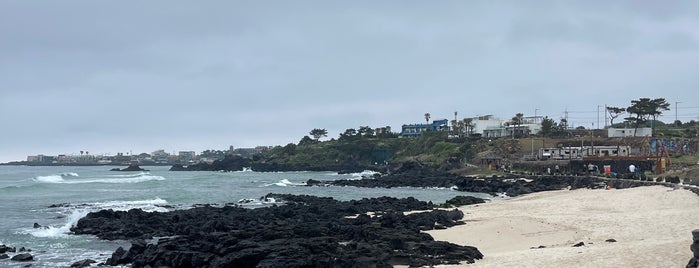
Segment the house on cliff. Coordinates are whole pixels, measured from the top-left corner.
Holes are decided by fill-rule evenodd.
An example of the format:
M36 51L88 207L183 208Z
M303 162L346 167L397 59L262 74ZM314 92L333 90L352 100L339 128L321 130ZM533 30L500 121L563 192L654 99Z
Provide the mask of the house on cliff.
M402 125L401 137L416 137L421 136L423 132L430 131L449 131L448 120L446 119L438 119L440 120L435 120L430 124L406 124Z

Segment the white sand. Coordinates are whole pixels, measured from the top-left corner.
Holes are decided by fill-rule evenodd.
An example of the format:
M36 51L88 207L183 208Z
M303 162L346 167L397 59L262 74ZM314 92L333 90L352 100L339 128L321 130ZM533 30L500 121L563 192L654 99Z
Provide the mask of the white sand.
M685 190L655 186L616 190L583 190L542 192L511 199L460 208L464 213L465 224L444 230L428 231L434 238L458 244L475 246L484 254L484 258L471 265L464 264L457 267L677 267L684 267L692 255L689 249L692 239L691 231L699 228L699 196ZM585 247L571 247L577 242L585 242ZM616 243L604 242L609 238L617 239ZM530 249L541 245L546 248Z

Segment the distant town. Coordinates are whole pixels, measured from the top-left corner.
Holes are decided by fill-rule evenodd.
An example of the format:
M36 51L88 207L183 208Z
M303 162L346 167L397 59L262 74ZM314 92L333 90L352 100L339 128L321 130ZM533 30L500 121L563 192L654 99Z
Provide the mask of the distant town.
M492 140L505 139L528 139L530 146L529 154L522 154L522 160L580 160L586 157L626 157L644 155L656 155L666 157L670 155L694 155L699 149L698 140L699 124L693 120L684 123L677 119L677 108L675 107L675 121L669 124L658 121L657 117L671 108L664 98L631 100L631 106L624 108L598 105L597 124L591 123L591 129L583 126L572 127L568 121L568 110L558 123L547 116L536 115L526 116L521 112L509 119L504 119L491 115L484 115L459 119L458 113L454 112L452 121L443 117L434 119L430 113L424 113L424 122L403 124L399 132L393 132L390 126L375 128L361 126L357 129L351 128L340 134L339 139L350 140L355 137L396 138L415 138L429 132L444 132L447 140L480 139ZM239 156L245 158L252 158L276 147L274 146L259 146L252 148L235 148L231 145L228 150L206 150L200 153L193 151L182 151L169 153L162 149L147 153L119 153L115 155L91 154L87 151L70 154L48 155L30 155L23 161L6 163L12 165L153 165L188 165L202 163L210 164L227 156ZM302 138L298 145L317 142L328 134L326 129L313 129L309 134L313 139L308 136ZM636 144L611 140L593 140L592 137L603 138L644 138L642 142ZM566 142L557 141L546 148L544 138L574 139ZM614 123L615 117L623 121ZM540 145L534 146L535 138ZM619 117L626 112L628 117ZM602 107L603 117L599 116Z
M82 151L78 154L43 155L43 154L27 156L26 161L7 163L10 164L18 164L38 166L51 165L77 165L81 166L100 165L129 165L133 164L144 165L185 165L197 163L212 163L216 160L222 159L227 155L235 155L247 158L252 158L252 156L263 152L271 148L271 146L259 146L252 148L235 148L231 145L229 150L206 150L198 154L194 151L180 151L176 153L169 153L164 150L157 150L150 153L141 153L137 154L125 153L118 153L115 155L94 155L89 153L89 151Z

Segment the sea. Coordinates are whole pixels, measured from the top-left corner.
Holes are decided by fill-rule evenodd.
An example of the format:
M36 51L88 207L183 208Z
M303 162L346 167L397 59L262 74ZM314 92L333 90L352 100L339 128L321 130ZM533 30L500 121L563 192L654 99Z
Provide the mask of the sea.
M339 174L335 172L257 172L249 170L231 172L183 171L168 171L169 167L160 166L142 167L150 171L134 172L121 172L109 171L113 166L0 166L0 245L30 249L34 259L30 267L69 267L72 263L86 259L103 262L120 246L129 246L129 241L105 241L89 235L72 235L69 228L89 212L105 209L122 210L137 208L147 211L167 211L177 209L187 209L200 204L225 205L231 203L253 209L282 201L260 199L268 193L303 194L347 200L386 196L401 198L410 197L441 204L458 195L470 195L489 199L485 194L460 192L449 188L416 188L408 187L386 188L367 188L332 186L304 186L308 179L323 180L356 179L373 175L371 171L349 174ZM2 259L0 267L25 267L28 263ZM38 223L42 228L34 228L34 223ZM9 253L10 257L18 253Z

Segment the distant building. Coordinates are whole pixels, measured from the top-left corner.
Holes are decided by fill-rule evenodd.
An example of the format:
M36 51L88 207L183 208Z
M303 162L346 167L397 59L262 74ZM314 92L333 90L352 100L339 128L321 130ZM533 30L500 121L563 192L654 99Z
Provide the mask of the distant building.
M438 119L440 120L435 120L430 124L408 124L402 125L401 137L416 137L420 136L423 132L428 131L449 131L448 120L446 119Z
M270 149L272 147L266 146L259 146L252 148L235 148L234 150L233 146L230 146L229 154L233 155L237 155L246 158L252 158L254 155L262 153Z
M498 128L503 126L505 122L504 120L497 118L492 115L485 115L483 116L473 117L472 120L473 127L471 132L474 134L480 134L485 137L485 130L487 129Z
M647 137L652 136L652 129L650 128L608 128L608 137L612 138L613 137Z
M500 119L490 115L486 115L484 116L474 117L472 121L474 125L473 132L475 134L480 134L484 137L493 138L513 136L514 135L519 136L533 134L538 134L541 130L541 125L542 117L538 116L522 117L522 123L517 125L508 124L509 121Z
M194 160L196 156L196 152L194 151L180 151L179 150L178 155L179 160L187 162L186 161Z

